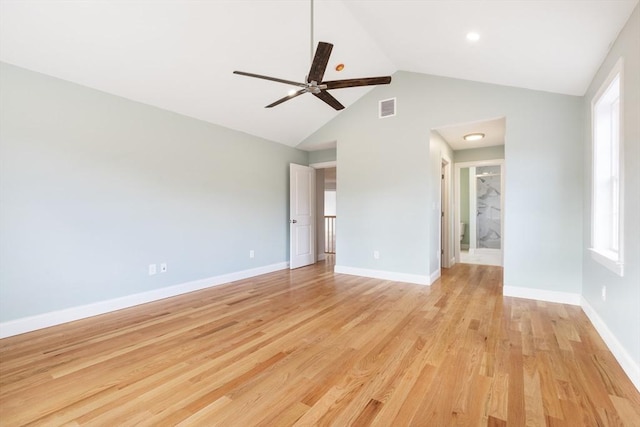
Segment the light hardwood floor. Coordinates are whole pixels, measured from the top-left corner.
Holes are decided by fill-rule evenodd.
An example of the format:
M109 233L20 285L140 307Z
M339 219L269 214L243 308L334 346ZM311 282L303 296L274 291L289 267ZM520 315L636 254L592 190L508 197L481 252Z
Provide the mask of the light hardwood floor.
M443 272L442 278L431 287L334 274L329 263L301 269L277 272L89 319L0 340L0 424L4 426L29 425L124 425L287 426L291 425L464 426L573 426L640 425L640 397L579 307L502 297L502 268L460 264Z

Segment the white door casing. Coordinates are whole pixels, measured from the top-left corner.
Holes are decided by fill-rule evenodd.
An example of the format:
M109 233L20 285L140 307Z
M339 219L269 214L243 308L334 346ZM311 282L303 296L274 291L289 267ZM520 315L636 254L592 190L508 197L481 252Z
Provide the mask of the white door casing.
M290 216L289 220L290 226L290 270L315 263L315 249L316 245L315 240L315 169L307 166L294 164L290 164Z
M440 246L441 257L440 266L446 268L450 267L456 262L452 253L452 237L451 233L452 225L450 184L451 180L451 160L447 157L443 155L441 158L441 194L440 198L441 202L441 223L440 232L441 236L440 240L441 244Z

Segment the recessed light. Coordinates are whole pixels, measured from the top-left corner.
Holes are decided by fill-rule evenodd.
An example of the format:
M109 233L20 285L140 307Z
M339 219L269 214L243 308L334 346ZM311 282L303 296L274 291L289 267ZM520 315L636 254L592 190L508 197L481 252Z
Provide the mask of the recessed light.
M472 134L468 134L463 137L465 141L476 141L484 138L485 136L485 134L481 133L470 133Z
M468 33L467 33L466 37L468 41L475 42L479 40L480 36L478 33L474 32L470 32Z

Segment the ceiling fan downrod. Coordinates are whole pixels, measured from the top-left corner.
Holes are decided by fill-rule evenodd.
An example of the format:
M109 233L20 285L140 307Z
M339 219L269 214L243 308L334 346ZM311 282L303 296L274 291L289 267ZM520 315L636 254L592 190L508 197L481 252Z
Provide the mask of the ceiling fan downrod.
M310 61L311 65L313 63L314 55L314 0L310 0Z

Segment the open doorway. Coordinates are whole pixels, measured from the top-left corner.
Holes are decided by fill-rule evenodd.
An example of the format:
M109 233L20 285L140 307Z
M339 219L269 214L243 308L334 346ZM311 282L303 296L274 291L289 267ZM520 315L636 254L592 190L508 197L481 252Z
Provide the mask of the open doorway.
M337 169L335 161L311 164L310 166L316 169L316 227L317 257L318 261L325 260L331 264L334 262L336 248L337 194Z
M492 265L501 266L503 258L504 202L504 175L503 171L504 159L456 163L457 184L456 189L457 221L460 238L456 252L456 261L462 263Z
M452 230L453 238L449 240L454 257L450 264L459 262L477 264L502 265L503 256L504 228L505 148L506 117L452 125L433 129L448 145L452 151L455 171L452 170L452 179L456 193L448 204L442 199L442 206L452 205L455 215L447 216L452 222L447 229ZM445 166L443 162L443 186L442 195L444 192ZM446 242L442 241L441 246L444 251ZM442 227L446 226L443 219ZM441 265L445 266L444 258Z
M334 167L324 169L324 253L327 254L335 255L336 231L336 220L337 208L336 206L337 194L336 175L337 169Z

